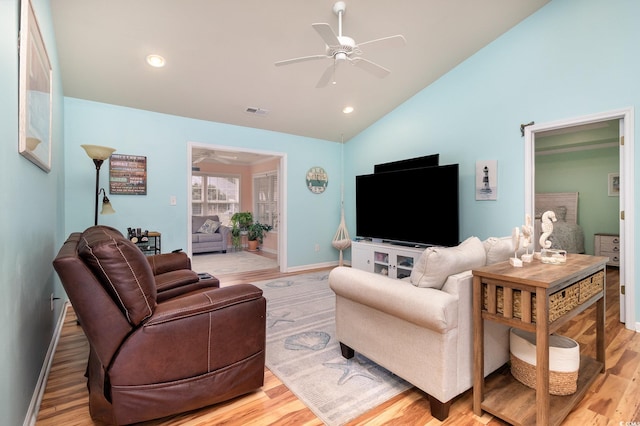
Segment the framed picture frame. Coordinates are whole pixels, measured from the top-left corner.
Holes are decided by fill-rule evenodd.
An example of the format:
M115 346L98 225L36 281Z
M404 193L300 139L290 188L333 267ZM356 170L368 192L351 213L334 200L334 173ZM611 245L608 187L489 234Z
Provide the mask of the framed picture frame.
M109 186L110 194L133 195L147 195L147 156L119 154L112 154L109 161L110 169Z
M22 1L20 23L19 68L19 153L48 173L51 169L52 136L52 68L33 8L31 1Z
M619 196L620 194L620 186L619 173L609 173L608 176L608 196L612 197L615 196Z
M497 200L497 160L485 160L483 161L476 161L476 173L475 171L476 179L475 188L476 200L482 201L485 200Z

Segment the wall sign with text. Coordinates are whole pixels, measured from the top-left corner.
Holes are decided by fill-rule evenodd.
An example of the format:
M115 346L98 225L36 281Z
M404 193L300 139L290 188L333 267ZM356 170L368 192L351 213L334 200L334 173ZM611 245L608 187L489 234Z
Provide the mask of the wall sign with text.
M110 167L110 173L109 186L111 194L146 195L147 191L147 161L146 156L142 156L118 154L112 154L109 161Z

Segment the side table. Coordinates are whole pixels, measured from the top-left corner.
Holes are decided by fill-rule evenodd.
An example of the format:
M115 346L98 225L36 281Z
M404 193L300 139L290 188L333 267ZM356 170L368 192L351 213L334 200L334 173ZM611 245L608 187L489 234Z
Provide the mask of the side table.
M537 259L517 269L505 261L473 270L474 375L473 396L474 414L479 416L486 411L514 425L559 425L572 409L583 397L590 386L605 367L605 335L606 257L569 254L565 265L544 264ZM549 335L593 304L596 304L596 359L581 355L577 390L573 395L557 396L549 394ZM536 389L531 389L519 382L509 374L484 378L484 320L488 320L536 333ZM564 303L561 299L572 290L576 290L575 285L580 286L582 299L578 296L574 303ZM517 298L520 302L517 311L513 303ZM557 310L557 306L565 306L564 310ZM594 288L592 282L600 284Z
M147 256L161 253L161 232L149 231L146 234L138 237L134 237L131 241L135 243L142 252Z

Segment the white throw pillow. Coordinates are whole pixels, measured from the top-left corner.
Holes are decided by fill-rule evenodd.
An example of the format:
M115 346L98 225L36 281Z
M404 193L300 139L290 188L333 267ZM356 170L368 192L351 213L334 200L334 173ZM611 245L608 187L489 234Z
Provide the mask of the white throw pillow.
M207 219L202 226L198 229L197 233L207 233L212 234L216 232L220 225L220 222L212 220L213 219Z
M483 244L477 237L470 237L457 246L453 247L430 247L425 250L414 267L410 277L411 283L417 287L441 289L449 275L455 274L485 265L486 256Z
M489 265L500 262L505 261L514 256L514 250L511 237L498 238L494 237L490 237L483 242L486 253L486 265ZM521 247L518 248L518 257L526 251Z

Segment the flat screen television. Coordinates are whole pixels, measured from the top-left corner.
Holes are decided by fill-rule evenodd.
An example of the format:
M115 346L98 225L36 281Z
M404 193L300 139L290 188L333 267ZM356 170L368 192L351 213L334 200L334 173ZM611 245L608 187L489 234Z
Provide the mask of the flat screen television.
M356 235L361 238L406 245L427 246L456 246L459 242L458 164L418 168L356 176Z
M378 164L374 165L374 173L404 170L414 168L437 166L439 165L439 153L426 156L397 161Z

